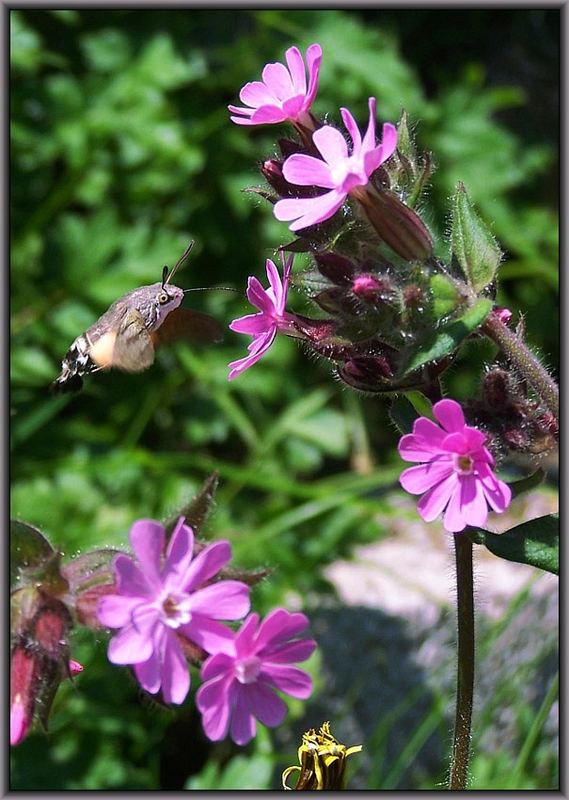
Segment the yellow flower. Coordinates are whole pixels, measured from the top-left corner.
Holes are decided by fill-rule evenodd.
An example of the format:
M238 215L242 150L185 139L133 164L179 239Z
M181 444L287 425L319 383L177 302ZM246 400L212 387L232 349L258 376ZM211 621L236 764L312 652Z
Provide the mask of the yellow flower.
M282 785L285 790L339 790L344 788L345 780L345 761L348 755L362 751L362 745L353 746L348 748L342 744L331 734L329 722L324 722L318 733L313 728L303 734L302 743L298 751L300 766L296 765L287 768L282 774ZM294 771L299 773L296 786L287 786L288 778Z

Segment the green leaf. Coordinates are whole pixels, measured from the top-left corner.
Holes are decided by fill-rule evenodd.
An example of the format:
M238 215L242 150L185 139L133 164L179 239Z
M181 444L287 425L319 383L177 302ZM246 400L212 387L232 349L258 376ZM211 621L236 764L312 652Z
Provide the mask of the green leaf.
M17 520L11 520L10 525L10 570L11 584L17 583L23 571L33 569L47 562L55 553L54 549L40 531L28 524Z
M528 476L508 484L512 492L512 499L523 493L528 491L540 485L543 481L545 477L545 473L543 469L539 468L529 476Z
M390 417L393 422L401 434L407 434L411 432L415 421L419 416L415 408L405 395L400 395L393 399L389 412Z
M448 277L441 274L436 274L431 277L430 286L432 294L433 310L435 316L438 320L446 316L454 311L461 304L461 295L455 283Z
M555 574L559 574L559 522L557 514L551 514L528 521L509 530L502 534L494 534L479 528L468 529L468 535L474 543L484 545L494 554L508 560L533 566Z
M400 370L398 377L403 377L427 363L439 360L455 351L464 339L476 330L483 322L492 308L492 300L481 298L461 316L437 328L433 333L412 352L410 357Z
M502 254L489 230L476 213L468 197L464 186L460 181L453 203L453 214L451 238L452 252L460 264L470 286L477 292L483 290L494 278L501 260Z

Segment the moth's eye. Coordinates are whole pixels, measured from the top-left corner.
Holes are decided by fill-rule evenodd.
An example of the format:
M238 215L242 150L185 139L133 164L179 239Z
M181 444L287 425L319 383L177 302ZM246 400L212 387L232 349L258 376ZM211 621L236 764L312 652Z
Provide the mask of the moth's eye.
M170 299L170 297L166 292L162 292L158 294L157 299L157 300L159 304L163 304L167 303Z

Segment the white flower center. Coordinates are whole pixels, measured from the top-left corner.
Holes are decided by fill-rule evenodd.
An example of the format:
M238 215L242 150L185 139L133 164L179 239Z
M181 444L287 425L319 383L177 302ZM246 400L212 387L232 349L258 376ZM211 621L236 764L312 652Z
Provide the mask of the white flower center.
M463 455L456 454L454 457L454 465L455 471L462 475L468 475L472 474L473 470L473 459L468 455Z
M190 602L190 596L184 593L179 594L169 593L161 603L161 618L163 623L169 627L176 629L181 625L189 623L192 616L189 606Z
M239 682L243 684L250 684L256 681L261 668L261 660L255 656L250 656L239 660L235 666L235 674Z

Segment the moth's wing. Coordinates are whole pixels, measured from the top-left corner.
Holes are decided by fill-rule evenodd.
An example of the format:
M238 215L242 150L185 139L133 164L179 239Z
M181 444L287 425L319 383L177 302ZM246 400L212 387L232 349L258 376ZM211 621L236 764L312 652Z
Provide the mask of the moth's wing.
M135 373L144 371L154 362L155 354L154 345L150 334L146 328L141 314L136 309L130 309L126 313L120 323L113 346L111 362L108 366L127 372Z
M177 340L186 340L198 343L206 343L219 342L223 338L221 326L213 317L198 311L182 308L178 308L170 312L162 324L151 336L157 346Z

